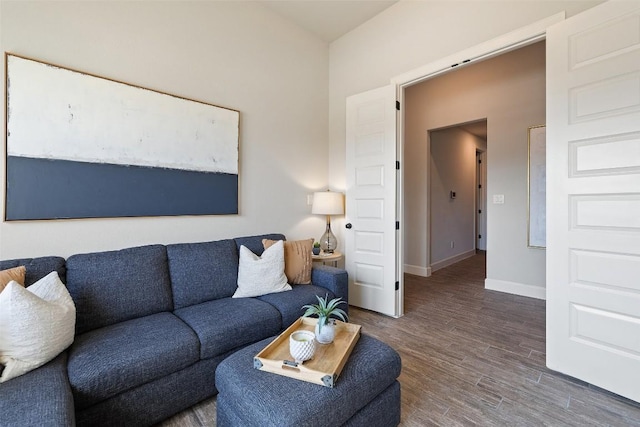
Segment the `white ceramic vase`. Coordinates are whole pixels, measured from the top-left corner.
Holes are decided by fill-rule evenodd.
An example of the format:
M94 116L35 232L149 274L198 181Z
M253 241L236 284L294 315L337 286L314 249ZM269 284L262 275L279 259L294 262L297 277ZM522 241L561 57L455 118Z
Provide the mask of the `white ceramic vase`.
M335 335L335 323L331 318L327 324L324 324L325 319L321 317L316 325L315 330L316 340L321 344L328 344L334 341ZM321 327L319 326L323 323Z

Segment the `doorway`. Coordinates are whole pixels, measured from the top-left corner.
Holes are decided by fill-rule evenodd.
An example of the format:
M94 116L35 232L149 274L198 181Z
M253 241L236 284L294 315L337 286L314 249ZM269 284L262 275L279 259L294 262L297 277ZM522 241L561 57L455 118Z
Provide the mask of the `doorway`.
M473 122L458 124L442 129L436 129L428 131L429 181L428 195L430 226L429 234L430 244L430 268L432 272L459 262L476 254L479 224L478 212L483 210L477 205L484 206L484 201L478 198L478 167L477 152L486 153L486 119ZM486 216L486 212L480 215Z
M487 231L496 230L504 231L486 238L487 262L487 276L484 283L487 288L540 298L544 297L546 276L544 253L537 253L527 247L527 179L528 175L527 130L533 123L544 123L546 119L545 90L545 41L541 41L431 78L405 88L403 93L404 113L404 138L403 207L405 222L404 235L404 266L415 267L404 272L420 272L420 266L427 267L427 276L433 271L434 261L438 261L432 249L432 234L434 230L428 198L431 167L428 143L425 143L425 131L432 129L448 129L460 123L475 123L480 118L487 118L487 133L491 135L487 144L485 197L488 202L483 210L487 220ZM474 239L469 250L476 250ZM472 151L473 159L477 150ZM493 204L495 194L497 202Z

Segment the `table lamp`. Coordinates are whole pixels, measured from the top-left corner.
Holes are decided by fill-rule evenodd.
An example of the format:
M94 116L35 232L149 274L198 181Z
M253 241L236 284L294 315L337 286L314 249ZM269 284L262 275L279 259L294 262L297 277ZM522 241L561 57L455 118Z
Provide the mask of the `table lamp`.
M344 214L344 198L342 193L327 191L323 192L315 192L313 196L312 213L317 214L326 215L327 223L325 232L320 239L320 244L323 251L330 254L337 248L337 239L331 230L330 221L330 215L340 215Z

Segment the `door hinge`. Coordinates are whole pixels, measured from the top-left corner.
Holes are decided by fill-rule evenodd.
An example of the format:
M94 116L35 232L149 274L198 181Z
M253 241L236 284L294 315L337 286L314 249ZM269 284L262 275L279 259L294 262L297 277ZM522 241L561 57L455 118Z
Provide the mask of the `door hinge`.
M482 210L478 210L478 213L481 214L482 212Z
M477 163L481 164L482 163L481 159L477 161L479 162Z
M396 170L400 170L400 162L398 161L396 161Z
M400 228L400 222L398 221L397 220L395 226L396 230L399 230Z
M482 237L482 235L478 235L478 238L481 239Z
M478 184L478 188L481 189L482 187L481 183L479 186Z
M399 281L396 281L395 284L395 290L398 291L399 289Z
M396 110L400 111L400 102L398 101L396 101Z

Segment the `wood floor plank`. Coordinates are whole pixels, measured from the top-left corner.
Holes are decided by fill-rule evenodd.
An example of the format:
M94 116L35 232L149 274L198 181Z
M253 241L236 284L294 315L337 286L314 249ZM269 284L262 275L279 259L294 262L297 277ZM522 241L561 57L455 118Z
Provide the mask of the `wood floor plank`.
M549 370L545 361L545 301L538 300L484 289L485 270L485 256L480 254L435 272L430 278L405 274L405 317L395 319L350 306L350 322L362 325L362 331L387 343L396 349L402 357L403 369L399 380L401 384L401 427L443 426L629 426L640 427L640 404L600 389L578 380ZM162 423L162 427L215 426L216 398L212 398Z

